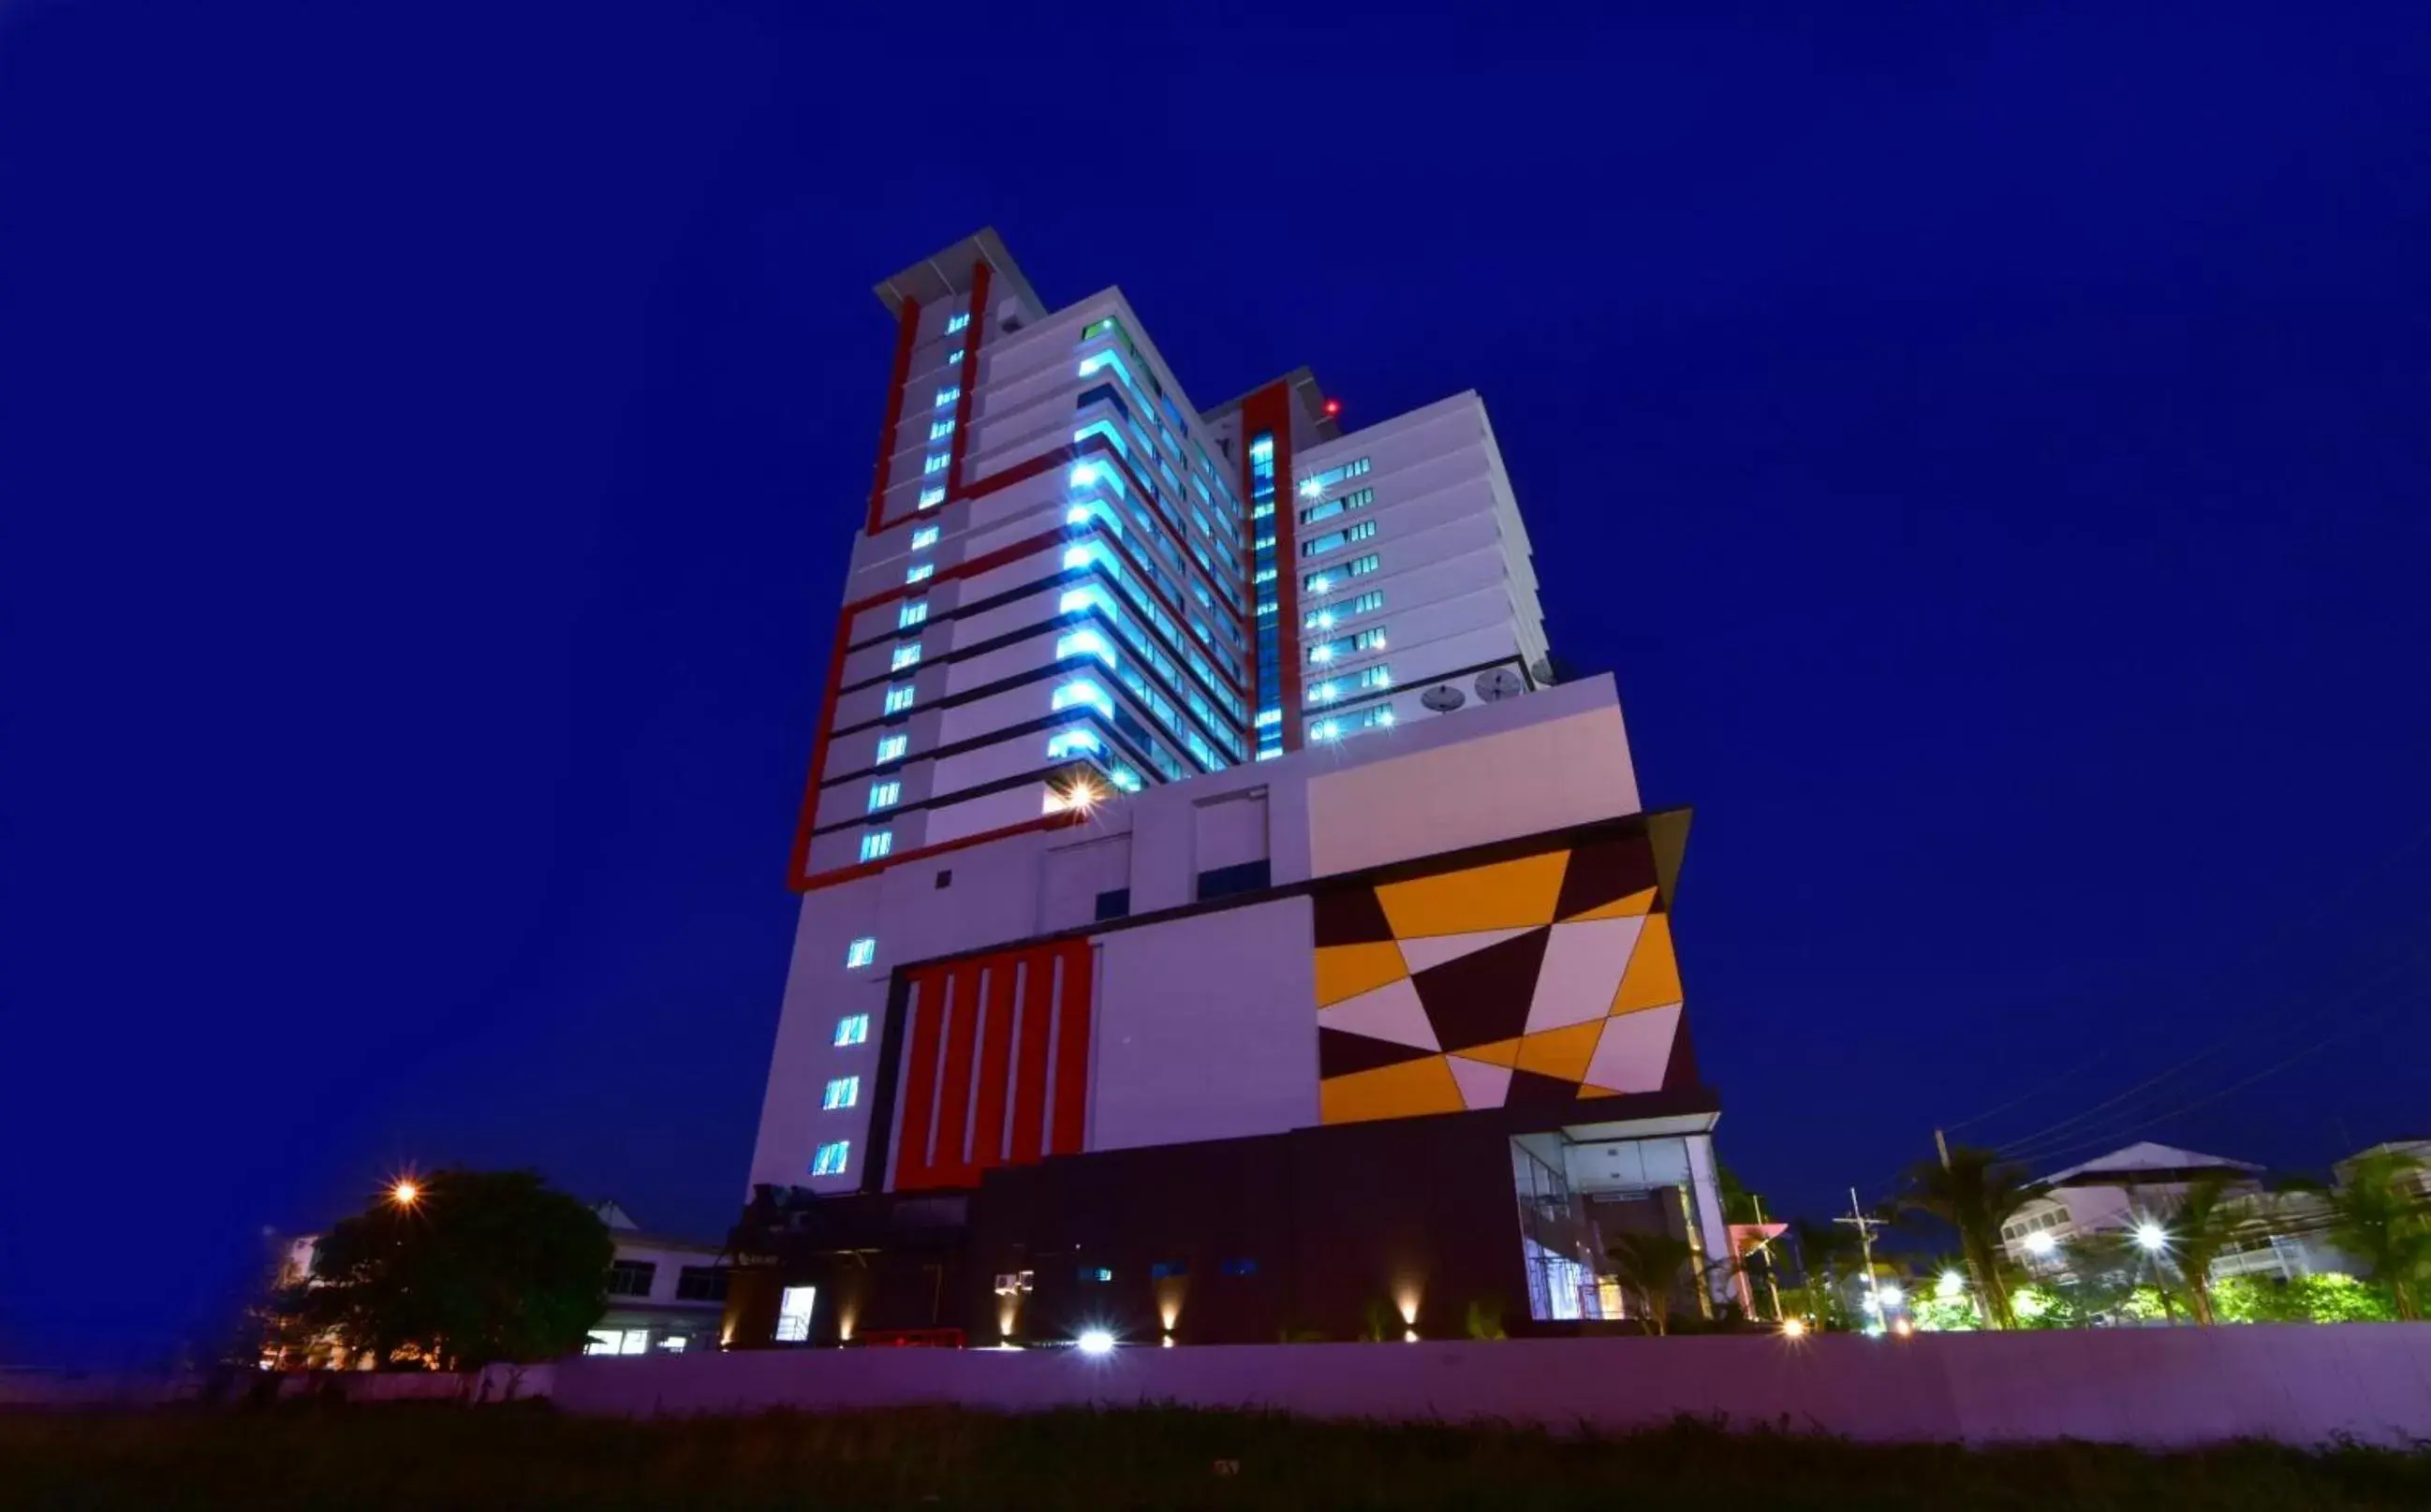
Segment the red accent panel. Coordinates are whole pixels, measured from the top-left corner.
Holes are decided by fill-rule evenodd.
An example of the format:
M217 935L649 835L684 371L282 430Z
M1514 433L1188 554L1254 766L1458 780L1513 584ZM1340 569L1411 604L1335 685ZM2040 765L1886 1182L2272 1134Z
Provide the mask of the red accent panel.
M1004 1162L1004 1125L1007 1084L1011 1068L1016 978L1022 957L998 957L992 964L977 1071L978 1080L971 1139L974 1162L982 1169Z
M906 1057L905 1082L896 1144L896 1186L916 1185L929 1169L928 1144L947 972L943 970L918 973L912 977L916 999L911 1041Z
M1088 1090L1092 951L1090 941L1085 939L1052 946L1049 952L1063 967L1055 1059L1055 1090L1048 1154L1075 1154L1082 1151Z
M961 392L957 403L955 430L949 452L950 458L947 475L947 497L952 498L960 487L969 445L971 421L974 414L981 337L987 324L986 313L993 269L983 258L974 262L967 307L971 318L964 333L965 339L960 380Z
M1008 1160L1014 1164L1035 1163L1043 1152L1050 1023L1053 953L1050 948L1025 952L1018 958L1027 964L1014 1098L1014 1128Z
M872 536L879 533L884 495L891 481L891 464L897 442L905 389L915 341L920 307L916 301L906 297L901 303L898 315L898 329L885 417L882 426L865 531Z
M1298 606L1299 584L1296 534L1298 497L1291 472L1292 401L1288 383L1279 379L1242 400L1242 498L1247 501L1253 497L1248 442L1263 430L1274 438L1276 567L1278 636L1277 644L1282 744L1286 753L1302 748L1300 616Z
M789 885L796 890L803 890L825 757L829 747L847 655L851 610L847 609L837 623L816 724L805 794L790 856Z
M972 1069L975 1056L981 998L979 978L986 962L964 962L954 968L953 1012L945 1041L934 1153L930 1169L932 1186L967 1186L976 1183L977 1165L964 1159L964 1151L972 1088Z

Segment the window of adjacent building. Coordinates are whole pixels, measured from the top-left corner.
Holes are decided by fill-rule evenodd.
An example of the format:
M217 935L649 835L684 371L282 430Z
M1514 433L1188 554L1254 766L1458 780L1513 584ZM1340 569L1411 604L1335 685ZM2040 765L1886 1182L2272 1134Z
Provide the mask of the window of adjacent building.
M865 862L883 857L891 853L892 841L891 830L881 830L867 831L862 838L859 854L860 860Z
M833 1036L833 1044L839 1048L863 1044L867 1040L870 1025L870 1016L864 1013L846 1016L839 1020ZM855 942L869 945L874 958L875 940Z
M919 495L916 504L917 508L923 510L931 508L942 503L946 496L946 490L940 486L924 489Z
M900 734L881 736L878 743L875 758L875 764L884 764L900 758L908 748L908 736Z
M949 418L932 423L930 433L930 440L935 440L944 439L951 434L955 427L955 420Z
M1224 1261L1220 1268L1223 1274L1230 1277L1244 1277L1256 1274L1258 1271L1257 1261L1250 1258L1236 1258Z
M934 407L943 407L956 403L959 399L962 391L959 386L949 386L937 390L934 402Z
M1269 858L1259 859L1201 872L1197 877L1197 898L1202 901L1246 892L1262 890L1271 886L1271 867Z
M1096 1266L1082 1266L1078 1268L1077 1279L1084 1283L1102 1284L1113 1281L1113 1272L1110 1268Z
M914 699L914 689L910 685L897 685L889 688L885 693L883 710L887 714L898 713L912 706Z
M611 1266L607 1290L610 1296L647 1297L654 1282L656 1266L653 1262L619 1259Z
M964 356L964 348L957 347L949 350L946 355L945 363L950 367L956 367L962 365Z
M1130 889L1126 887L1099 891L1095 899L1095 920L1100 922L1126 918L1130 912Z
M1381 609L1384 601L1383 590L1371 590L1357 596L1345 612L1349 616L1356 616Z
M951 335L959 332L967 327L970 321L970 313L963 312L954 315L950 318L945 329L945 334Z
M898 612L898 628L909 628L924 623L928 614L928 606L925 600L912 600L903 604Z
M911 539L911 549L914 551L926 550L936 544L941 536L941 527L931 525L915 529Z
M825 1142L817 1147L812 1171L813 1176L831 1176L847 1173L851 1141L846 1140Z
M1149 1275L1152 1280L1182 1278L1188 1276L1188 1265L1184 1260L1152 1262L1149 1268Z
M814 1287L785 1287L780 1293L780 1300L774 1338L778 1342L803 1342L808 1341L816 1291Z
M1351 576L1364 575L1378 571L1381 565L1380 557L1375 554L1368 554L1349 563L1344 570L1347 575Z
M867 810L872 812L892 806L900 800L900 783L893 779L873 784L869 790L867 800Z
M679 1271L677 1293L678 1300L696 1301L724 1301L728 1293L729 1269L722 1266L683 1266Z
M899 672L919 662L922 656L922 647L917 641L897 646L893 652L890 670Z
M863 937L848 942L847 963L848 970L869 966L874 960L876 942L874 938ZM840 1024L837 1043L841 1044L856 1042L843 1039L843 1026ZM852 1020L846 1020L845 1023L850 1023Z
M853 1107L857 1105L861 1080L857 1074L829 1080L825 1086L822 1105L824 1110L836 1110Z
M923 474L932 474L946 470L950 464L950 454L931 454L924 459Z
M923 562L912 566L906 573L906 584L914 584L924 581L931 575L934 570L934 563Z

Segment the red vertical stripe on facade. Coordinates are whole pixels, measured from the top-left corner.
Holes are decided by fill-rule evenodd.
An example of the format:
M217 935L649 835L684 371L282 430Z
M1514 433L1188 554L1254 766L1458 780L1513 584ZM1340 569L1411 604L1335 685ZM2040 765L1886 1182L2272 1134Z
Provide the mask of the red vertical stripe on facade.
M1026 963L1019 1042L1016 1048L1013 1132L1008 1159L1013 1164L1034 1163L1042 1155L1052 1001L1053 951L1049 948L1024 952L1018 958Z
M982 335L988 325L987 302L993 271L984 258L974 262L968 301L969 322L963 333L964 341L959 384L961 390L957 403L947 485L949 499L960 490L969 448Z
M929 1185L929 1133L947 972L924 972L912 978L914 1021L908 1050L900 1116L897 1131L895 1184L898 1189Z
M1253 495L1248 443L1262 431L1272 435L1274 445L1277 628L1278 682L1283 750L1298 751L1302 744L1299 588L1296 537L1298 497L1291 472L1292 398L1288 382L1279 380L1245 397L1241 404L1243 437L1242 496L1246 502Z
M955 970L954 1010L942 1051L943 1072L939 1086L934 1155L930 1169L934 1186L964 1186L976 1181L976 1169L964 1159L964 1145L969 1112L980 1008L981 963L965 963Z
M1092 948L1087 939L1054 946L1051 953L1063 967L1055 1054L1054 1092L1048 1154L1074 1154L1082 1151L1088 1093Z
M977 1092L972 1119L971 1158L978 1169L994 1167L1004 1162L1004 1124L1008 1080L1011 1068L1015 995L1020 957L999 956L993 962L977 1068Z
M898 329L884 422L882 425L865 532L872 535L879 533L885 492L891 482L891 465L897 443L910 366L916 340L920 306L914 299L903 298L898 307Z
M797 891L805 889L819 789L844 671L853 611L848 607L838 620L816 723L805 794L790 856L789 887Z

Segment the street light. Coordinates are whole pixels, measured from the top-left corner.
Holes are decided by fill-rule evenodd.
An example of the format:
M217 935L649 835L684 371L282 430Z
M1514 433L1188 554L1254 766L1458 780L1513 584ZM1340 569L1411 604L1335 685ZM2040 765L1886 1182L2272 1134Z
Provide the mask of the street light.
M2135 1237L2138 1246L2150 1253L2158 1253L2168 1248L2169 1237L2166 1230L2156 1222L2148 1221L2136 1227Z
M421 1196L421 1189L418 1184L410 1177L395 1181L391 1189L389 1195L393 1203L401 1208L411 1208Z

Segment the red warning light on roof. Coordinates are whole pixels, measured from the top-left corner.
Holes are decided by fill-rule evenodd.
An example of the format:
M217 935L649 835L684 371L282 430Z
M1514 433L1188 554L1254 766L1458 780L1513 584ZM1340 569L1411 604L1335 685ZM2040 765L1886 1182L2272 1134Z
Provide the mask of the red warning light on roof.
M1327 398L1323 403L1322 408L1325 415L1329 418L1337 417L1342 409L1341 402L1334 398Z

